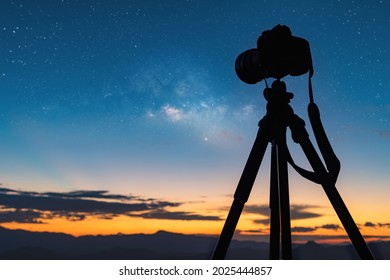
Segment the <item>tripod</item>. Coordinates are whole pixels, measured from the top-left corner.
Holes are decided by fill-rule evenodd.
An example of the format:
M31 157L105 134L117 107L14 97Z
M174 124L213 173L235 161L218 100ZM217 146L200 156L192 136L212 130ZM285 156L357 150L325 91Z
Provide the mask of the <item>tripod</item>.
M211 259L224 259L242 211L248 199L269 142L272 144L271 153L270 196L270 250L269 255L270 259L292 259L292 250L289 197L288 172L287 166L288 162L301 176L314 182L321 184L357 252L361 259L374 259L374 258L354 221L335 186L336 181L340 168L340 163L331 147L321 123L318 107L312 101L309 105L309 116L317 142L327 167L325 167L314 147L305 128L305 122L294 113L292 107L288 104L294 95L286 91L285 83L278 79L272 84L272 88L266 88L263 93L267 101L267 113L259 123L259 131L238 184L230 210L213 255ZM300 145L314 172L305 170L295 164L288 150L286 142L286 130L288 126L291 130L293 141Z

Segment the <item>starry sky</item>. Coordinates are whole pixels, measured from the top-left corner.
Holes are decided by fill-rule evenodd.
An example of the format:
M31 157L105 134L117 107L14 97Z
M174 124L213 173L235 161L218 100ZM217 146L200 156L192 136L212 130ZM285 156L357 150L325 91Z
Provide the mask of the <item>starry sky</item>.
M390 237L390 208L388 201L390 194L390 86L386 78L390 75L390 22L388 1L167 1L93 1L39 0L35 1L1 1L0 8L0 223L3 227L66 232L73 234L151 233L161 229L185 233L219 234L239 178L257 132L257 123L264 116L266 103L262 94L265 84L248 85L238 79L234 70L234 61L241 52L254 47L261 32L280 24L289 26L293 35L307 39L310 43L314 67L313 85L315 100L321 111L322 120L333 147L341 162L341 172L336 185L364 235L374 238ZM290 168L292 225L296 240L304 235L340 238L345 234L321 187L303 179ZM237 234L241 236L268 235L269 150L261 167L257 181L239 224ZM295 112L305 120L311 134L307 113L308 96L307 74L297 77L284 77L288 91L295 93L291 104ZM289 146L295 161L305 167L309 166L298 146L289 139Z

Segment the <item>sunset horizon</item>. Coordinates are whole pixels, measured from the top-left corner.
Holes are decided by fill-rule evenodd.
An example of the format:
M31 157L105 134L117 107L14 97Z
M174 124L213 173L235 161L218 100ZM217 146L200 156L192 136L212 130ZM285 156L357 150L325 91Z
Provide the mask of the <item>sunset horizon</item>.
M213 203L207 206L205 201L173 202L166 199L148 198L122 194L114 194L107 191L73 191L66 193L42 192L42 193L8 189L3 186L0 190L0 197L3 204L9 207L17 207L11 204L7 205L7 201L15 202L17 197L22 201L28 199L25 205L30 205L31 209L20 209L9 211L2 210L4 216L9 215L14 217L14 221L8 222L1 221L0 226L9 229L39 232L65 233L76 237L90 235L143 234L151 235L161 231L165 231L179 234L194 235L219 236L230 206L228 194L223 198L224 204ZM312 241L329 244L350 243L349 238L330 204L314 205L295 204L290 205L292 224L292 241L296 244ZM250 199L244 210L233 239L269 242L269 206L265 204L252 204ZM390 240L389 225L379 220L355 220L366 242ZM197 205L196 209L205 209L194 211L192 205ZM95 208L91 208L90 204L95 204ZM61 209L61 204L67 212ZM68 207L76 208L71 211ZM19 222L15 222L19 216Z

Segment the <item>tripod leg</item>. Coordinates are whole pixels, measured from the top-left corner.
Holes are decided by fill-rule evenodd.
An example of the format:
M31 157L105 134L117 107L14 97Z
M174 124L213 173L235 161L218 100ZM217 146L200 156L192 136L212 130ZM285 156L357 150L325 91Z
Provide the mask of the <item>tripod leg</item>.
M268 144L268 129L261 129L264 127L260 122L260 128L253 146L242 174L235 193L233 202L216 247L213 254L212 259L216 260L220 259L224 259L242 211L245 204L248 199L254 183Z
M270 243L269 256L271 260L276 260L280 259L280 214L279 191L278 168L277 150L277 146L275 142L272 143L271 158L271 163L270 186Z
M292 249L291 232L290 211L289 194L288 173L288 169L286 157L284 155L284 149L286 146L285 142L284 144L278 145L278 168L280 200L281 235L282 245L282 259L287 260L292 259Z
M338 216L355 248L361 259L374 259L372 254L360 232L341 197L334 184L332 178L328 175L327 171L322 162L308 136L308 134L304 126L304 121L294 114L290 127L295 142L299 143L315 173L320 177L320 181L323 188Z

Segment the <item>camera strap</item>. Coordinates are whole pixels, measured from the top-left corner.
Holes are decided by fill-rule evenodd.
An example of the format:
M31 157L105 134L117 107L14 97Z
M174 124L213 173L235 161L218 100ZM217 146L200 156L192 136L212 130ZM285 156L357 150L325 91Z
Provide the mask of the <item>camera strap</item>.
M311 57L310 58L309 81L309 94L310 102L308 108L309 119L314 133L315 138L326 165L328 171L328 175L331 181L335 183L337 179L340 169L340 162L334 152L329 141L322 124L320 116L320 112L318 106L314 102L313 92L311 79L314 73ZM302 176L316 182L313 178L313 174L309 174L311 179L307 178L308 171L303 172L302 170L297 169L294 165L290 163Z
M309 95L310 103L314 103L314 98L313 94L312 85L311 79L314 73L313 65L311 56L311 52L310 54L310 58L309 75L308 81L309 87Z

